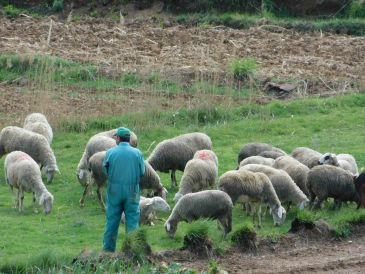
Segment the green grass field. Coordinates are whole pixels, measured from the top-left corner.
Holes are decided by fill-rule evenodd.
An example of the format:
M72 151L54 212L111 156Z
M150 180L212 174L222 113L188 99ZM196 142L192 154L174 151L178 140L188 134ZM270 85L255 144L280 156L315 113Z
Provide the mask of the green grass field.
M365 108L365 94L355 94L327 99L310 99L288 103L276 102L263 107L252 106L252 112L247 112L248 106L232 109L210 111L204 121L191 119L195 113L184 112L172 126L168 118L172 114L166 113L160 116L160 123L153 114L150 119L147 114L132 115L128 117L118 117L125 122L120 125L131 127L139 135L139 147L146 158L156 144L164 139L187 132L200 131L207 133L212 138L214 150L219 158L219 175L237 166L237 154L241 146L249 142L263 142L270 143L289 152L299 146L307 146L322 152L347 153L353 154L357 160L360 169L365 166L364 146L365 142L364 126ZM115 126L117 119L105 119L105 121L90 121L86 132L79 133L73 132L66 127L56 132L52 146L56 155L61 174L57 175L53 183L47 187L55 197L53 212L47 217L41 213L33 214L31 204L31 194L25 194L25 211L21 214L11 207L12 197L9 187L5 184L3 170L0 168L0 271L14 265L31 265L46 261L50 265L59 263L68 265L83 249L101 251L105 217L98 205L96 195L87 197L84 209L80 208L78 202L83 190L76 179L75 170L88 138L98 131L97 127ZM182 246L182 239L189 225L181 224L177 231L175 239L169 239L164 231L163 222L157 221L156 226L147 228L148 240L154 251L178 248ZM363 214L363 210L355 211L355 205L346 206L338 212L331 211L328 204L326 209L316 214L335 226L340 226L349 218L357 214ZM260 236L276 237L287 232L296 210L288 213L286 223L281 227L274 227L271 216L265 217L262 229L257 231ZM223 240L221 231L217 229L216 222L206 221L209 228L209 237L214 240L216 247L222 249L231 245L229 239ZM233 230L251 219L244 214L241 208L238 204L234 209ZM171 189L169 175L160 173L162 181L169 191L168 202L173 207L172 199L177 189ZM121 243L125 236L123 226L120 226L117 249L120 249ZM2 166L5 157L0 160ZM178 180L182 176L179 171ZM168 218L166 213L162 218ZM137 124L143 119L144 123ZM153 147L148 150L153 142Z

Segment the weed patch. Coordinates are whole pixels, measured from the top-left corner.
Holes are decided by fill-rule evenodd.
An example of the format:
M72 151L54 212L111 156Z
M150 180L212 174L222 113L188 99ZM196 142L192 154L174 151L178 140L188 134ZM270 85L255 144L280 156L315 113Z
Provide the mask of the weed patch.
M257 239L256 235L257 236L252 223L245 223L232 234L231 240L234 246L236 246L243 251L247 251L256 253L257 251L257 244L256 246Z
M206 224L201 222L200 222L193 224L189 229L183 240L183 245L182 249L184 250L188 250L191 252L200 256L209 257L212 251L213 245L212 241L208 238L208 228Z

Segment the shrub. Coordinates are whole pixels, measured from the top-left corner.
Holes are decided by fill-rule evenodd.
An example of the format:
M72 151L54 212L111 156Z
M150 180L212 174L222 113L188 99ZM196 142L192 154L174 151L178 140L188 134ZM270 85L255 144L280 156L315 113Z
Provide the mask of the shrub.
M235 60L231 63L229 67L231 72L236 79L241 80L247 79L249 77L255 74L257 69L257 64L255 60L251 58L244 58L246 59L241 59Z
M17 8L12 5L8 5L3 8L3 9L5 13L6 16L10 18L14 18L20 15L22 12L23 11Z
M51 10L54 12L59 12L63 10L64 6L64 1L62 0L54 0L53 3Z
M349 6L349 7L346 12L346 15L351 18L365 18L365 5L360 3L359 1L352 1L352 2Z

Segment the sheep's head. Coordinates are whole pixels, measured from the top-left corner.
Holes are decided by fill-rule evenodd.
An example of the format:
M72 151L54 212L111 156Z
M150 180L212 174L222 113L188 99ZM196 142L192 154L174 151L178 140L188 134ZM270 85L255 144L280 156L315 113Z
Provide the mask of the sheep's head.
M310 199L306 198L301 202L299 204L299 208L300 210L304 210L304 208L308 205L309 201L309 200Z
M339 166L339 164L336 155L331 153L324 153L319 159L318 164L321 165L326 164L335 166Z
M177 223L170 220L166 221L166 222L164 226L165 228L166 233L167 231L168 236L172 238L174 235L177 229Z
M152 201L154 211L159 211L166 212L170 211L170 207L164 199L160 197L154 197L152 198L153 202Z
M283 224L285 220L286 216L286 210L281 206L272 209L272 214L275 226L279 226Z
M54 176L56 172L60 173L60 172L57 166L50 166L46 168L47 178L47 183L51 183L53 180Z
M177 203L183 196L184 195L180 193L176 193L173 200L174 200L174 203Z
M162 188L158 191L155 193L154 194L155 196L159 196L160 197L166 201L168 192L167 189L163 187L164 188Z
M77 178L81 186L86 186L88 183L88 171L85 169L79 169L76 173Z
M47 191L42 193L39 199L39 203L42 207L43 205L45 215L49 214L51 212L54 198L52 194Z

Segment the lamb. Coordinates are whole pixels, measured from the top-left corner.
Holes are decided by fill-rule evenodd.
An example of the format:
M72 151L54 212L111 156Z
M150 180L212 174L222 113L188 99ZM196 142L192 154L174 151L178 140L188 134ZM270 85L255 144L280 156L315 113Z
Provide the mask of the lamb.
M255 156L266 151L274 151L278 153L281 153L281 155L286 155L286 153L282 150L278 148L272 146L272 145L264 143L251 143L244 145L240 150L238 156L238 164L244 159L251 156Z
M354 180L355 186L355 188L358 194L360 201L357 208L359 209L360 207L365 208L365 172L363 172Z
M15 201L14 208L18 207L21 213L24 209L23 203L24 197L24 192L33 192L33 210L36 214L37 211L35 206L36 198L37 197L39 201L39 204L43 206L45 215L51 213L54 198L52 194L48 191L42 181L41 172L37 163L27 154L21 151L13 151L6 156L4 165L5 175L5 179L7 183L10 187L14 194L14 188L18 189L17 197Z
M92 137L97 136L103 136L111 138L114 138L114 134L116 133L116 129L113 129L111 130L98 133ZM129 142L131 146L136 147L138 146L138 139L135 133L131 131L130 142Z
M305 165L309 168L311 169L313 167L319 165L319 160L322 155L321 153L309 148L305 147L299 147L295 149L292 152L291 156L296 159L300 162Z
M355 159L352 155L348 154L338 154L338 155L331 153L326 153L321 156L319 160L319 164L327 164L340 167L350 172L353 176L359 176L358 167Z
M250 156L241 161L239 164L240 167L249 164L260 164L269 166L273 166L274 162L274 159L270 158L266 158L261 156Z
M105 157L106 151L101 151L96 153L89 159L88 166L88 170L90 174L91 180L85 187L84 191L81 197L79 202L81 207L83 207L86 195L93 184L97 185L97 195L99 203L102 209L105 210L105 204L102 197L102 191L103 187L107 184L107 179L106 175L102 172L102 164ZM155 192L155 194L160 196L166 200L167 190L163 186L158 175L149 164L145 160L145 175L141 178L140 185L140 189L153 189Z
M330 197L335 198L334 209L336 206L341 207L341 203L345 201L353 201L357 203L359 208L360 200L359 196L356 191L354 181L354 177L348 172L339 167L328 165L321 165L312 168L308 174L308 178L307 185L310 195L310 205L315 209L321 208L323 201ZM317 196L317 202L314 204L316 198Z
M193 159L188 161L185 168L184 173L181 179L179 190L175 195L174 200L175 203L184 195L188 193L195 192L207 189L214 187L216 179L218 175L218 159L214 152L210 150L198 150L194 155Z
M201 218L217 219L219 224L224 228L224 233L225 237L232 229L232 210L233 206L231 198L225 192L218 190L207 190L198 192L186 194L177 202L164 226L167 233L170 237L173 237L180 221L184 221L190 223Z
M26 153L32 157L35 161L41 165L41 168L45 168L47 175L47 182L51 183L53 179L56 172L59 172L55 156L46 138L40 134L32 132L22 128L13 126L9 126L2 129L0 133L0 158L5 154L17 150L22 151Z
M161 212L168 212L170 211L170 207L165 200L160 197L158 197L146 198L141 196L140 199L139 205L140 209L140 225L147 225L154 226L153 220L157 219L156 218L156 212L160 211ZM123 212L121 222L125 224L125 216Z
M258 227L261 227L261 203L267 203L271 208L273 215L274 225L281 225L285 221L286 213L285 209L283 208L270 180L264 173L258 172L256 173L243 169L233 171L229 171L223 174L219 179L219 189L227 193L231 198L234 205L236 202L245 203L253 203L258 219ZM255 214L253 214L254 222L255 224Z
M304 208L309 201L307 197L294 182L290 176L283 170L279 170L269 166L253 164L249 164L242 167L239 169L244 169L249 170L253 172L261 172L267 175L269 178L281 203L289 202L288 211L291 204L289 203L293 203L298 206L300 210L304 209Z
M290 156L281 156L274 161L274 163L273 167L277 169L280 169L286 171L296 184L303 192L304 194L309 195L309 193L306 185L308 173L310 169L305 165L301 163L297 160L294 158Z
M156 171L164 172L168 173L171 169L171 182L172 186L177 186L176 177L176 170L184 171L187 162L193 158L194 154L197 150L211 149L212 145L210 137L202 133L196 132L181 135L174 138L168 139L161 142L157 145L150 155L147 160Z
M25 118L25 122L24 123L23 128L42 135L46 138L49 144L51 144L53 139L53 132L51 127L48 122L46 117L43 114L39 113L32 113Z

